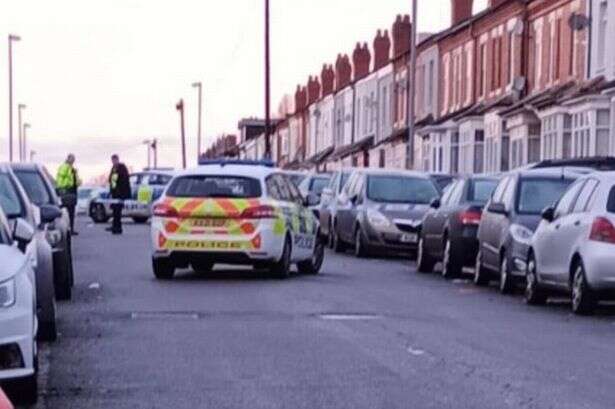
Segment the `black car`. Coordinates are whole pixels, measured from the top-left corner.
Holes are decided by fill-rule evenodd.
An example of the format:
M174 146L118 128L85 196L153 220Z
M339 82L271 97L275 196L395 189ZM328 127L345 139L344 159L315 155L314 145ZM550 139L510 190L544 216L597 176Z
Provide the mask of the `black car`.
M44 206L57 209L58 216L54 221L39 226L45 231L46 237L53 250L54 277L56 297L60 300L67 300L71 298L74 279L70 222L67 210L61 208L61 201L56 193L51 176L43 166L36 164L18 164L12 163L11 168L33 204L40 208Z
M437 262L442 261L442 275L446 278L452 278L457 276L462 272L462 268L474 264L478 248L477 233L483 208L489 199L499 180L495 177L477 177L461 177L448 187L441 199L435 198L431 204L431 208L424 218L419 243L417 262L417 270L424 273L431 272Z
M557 202L572 182L583 174L577 170L571 171L564 168L552 168L512 172L503 176L485 209L478 230L479 250L477 254L474 281L475 285L487 285L491 279L499 278L500 292L505 293L511 292L517 280L525 278L526 262L531 238L540 221L543 209Z

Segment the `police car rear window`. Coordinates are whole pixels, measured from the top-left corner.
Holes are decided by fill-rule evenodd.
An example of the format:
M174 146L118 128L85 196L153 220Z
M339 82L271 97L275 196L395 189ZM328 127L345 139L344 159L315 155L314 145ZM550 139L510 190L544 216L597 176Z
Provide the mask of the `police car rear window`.
M207 198L256 198L262 195L260 180L246 177L207 175L193 175L176 178L169 187L167 195L174 197Z

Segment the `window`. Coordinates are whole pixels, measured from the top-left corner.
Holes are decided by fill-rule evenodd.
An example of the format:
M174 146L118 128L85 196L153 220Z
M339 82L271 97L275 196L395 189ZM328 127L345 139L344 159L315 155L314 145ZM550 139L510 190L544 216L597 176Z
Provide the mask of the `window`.
M587 211L590 201L599 183L599 182L593 179L589 179L585 184L578 197L574 206L573 213L582 213Z
M433 107L434 82L434 74L435 72L434 61L432 60L429 61L428 82L428 93L427 97L428 101L427 107L428 106L431 111Z
M480 96L484 97L486 93L486 82L487 66L486 49L487 45L485 43L480 45L479 58L480 63L479 84Z
M284 183L288 188L291 195L291 200L296 203L303 204L303 197L297 185L293 183L288 175L279 175L279 180L278 178L279 183ZM320 197L322 190L327 184L321 186L314 192ZM327 178L326 183L328 184L329 180Z
M590 156L590 136L591 130L589 118L589 112L581 112L573 115L573 157L585 157Z
M388 176L372 175L368 177L367 188L367 196L370 200L378 202L393 203L428 204L435 198L439 196L439 192L432 181L427 179L403 176Z
M554 178L547 178L543 179L537 178L529 178L522 180L519 191L519 195L517 201L517 211L522 214L539 215L546 207L551 206L557 202L564 193L572 181L568 179Z
M20 183L24 189L31 202L38 206L49 204L53 204L53 202L49 191L44 181L39 173L35 171L26 171L20 170L14 172Z
M26 213L25 208L19 196L18 195L16 187L10 178L8 174L2 173L0 175L0 206L3 210L7 218L11 219L13 218L24 217Z
M458 183L462 183L461 181L457 181L452 183L452 184L445 188L444 193L441 199L441 204L444 206L448 205L451 197Z
M573 183L564 194L560 199L557 204L555 211L555 218L561 217L569 213L573 204L585 182L580 180Z
M610 111L607 109L601 109L596 111L596 149L595 147L596 154L600 154L607 155L610 151Z
M555 80L558 80L560 76L561 45L562 23L561 19L557 19L554 26L555 33L554 34L555 38L554 49L554 59L552 67L553 67L553 74L552 78Z
M451 133L450 164L450 168L447 173L456 174L459 172L459 132L456 131Z
M487 203L496 187L498 186L498 180L494 179L476 179L472 181L469 187L468 194L468 201L480 204L484 204Z
M452 187L451 190L451 194L448 205L455 205L459 203L460 203L465 187L465 183L461 181L455 185L454 190Z
M482 173L485 171L484 166L484 142L485 138L484 135L484 130L476 130L475 133L474 156L474 173Z
M511 181L512 177L508 177L501 180L495 189L493 193L493 202L496 203L501 203L503 199L503 195L506 188L508 184Z
M604 0L600 2L598 14L599 21L598 24L598 29L597 36L598 34L597 45L597 69L604 69L606 64L606 47L607 37L608 15L608 0Z
M609 193L609 195L607 205L607 211L611 213L615 213L615 187L612 187Z
M262 194L260 183L258 179L235 176L201 175L192 175L177 178L170 186L168 190L168 195L172 197L207 198L253 198L260 197Z
M516 50L515 49L515 34L511 31L508 36L509 45L508 62L508 84L512 83L514 79L515 69L515 54Z
M324 188L328 186L330 181L330 177L316 177L312 179L311 178L311 183L309 187L309 192L317 195L320 196Z
M379 166L380 168L384 168L386 165L386 153L384 149L380 149L379 152Z
M273 175L273 178L278 187L279 195L279 200L290 202L294 201L293 193L291 192L290 183L281 175Z

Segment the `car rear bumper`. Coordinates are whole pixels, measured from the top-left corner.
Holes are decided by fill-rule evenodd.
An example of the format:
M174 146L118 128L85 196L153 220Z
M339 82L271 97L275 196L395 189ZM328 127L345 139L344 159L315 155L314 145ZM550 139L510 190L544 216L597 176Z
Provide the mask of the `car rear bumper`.
M416 251L418 247L419 230L404 232L400 230L394 231L380 231L368 225L366 229L366 244L373 250L384 253L391 252L401 252Z
M588 241L582 250L582 257L588 283L591 288L598 292L603 292L615 296L615 245L604 243Z

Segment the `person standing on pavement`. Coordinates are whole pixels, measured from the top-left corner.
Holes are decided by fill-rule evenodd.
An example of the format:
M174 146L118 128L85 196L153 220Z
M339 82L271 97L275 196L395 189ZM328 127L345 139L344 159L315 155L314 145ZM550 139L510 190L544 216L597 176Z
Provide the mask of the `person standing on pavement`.
M113 216L112 225L109 230L116 235L122 234L122 212L125 200L129 199L131 196L131 190L129 178L129 173L127 168L124 164L120 162L118 155L114 154L111 158L113 165L109 177L110 194L115 203L111 204Z
M77 203L77 190L80 184L80 182L76 168L74 167L75 159L75 155L71 153L67 156L66 160L62 163L58 169L56 179L56 185L57 191L61 199L63 205L67 210L69 215L70 221L71 234L75 237L79 233L74 229L75 217L75 211Z

